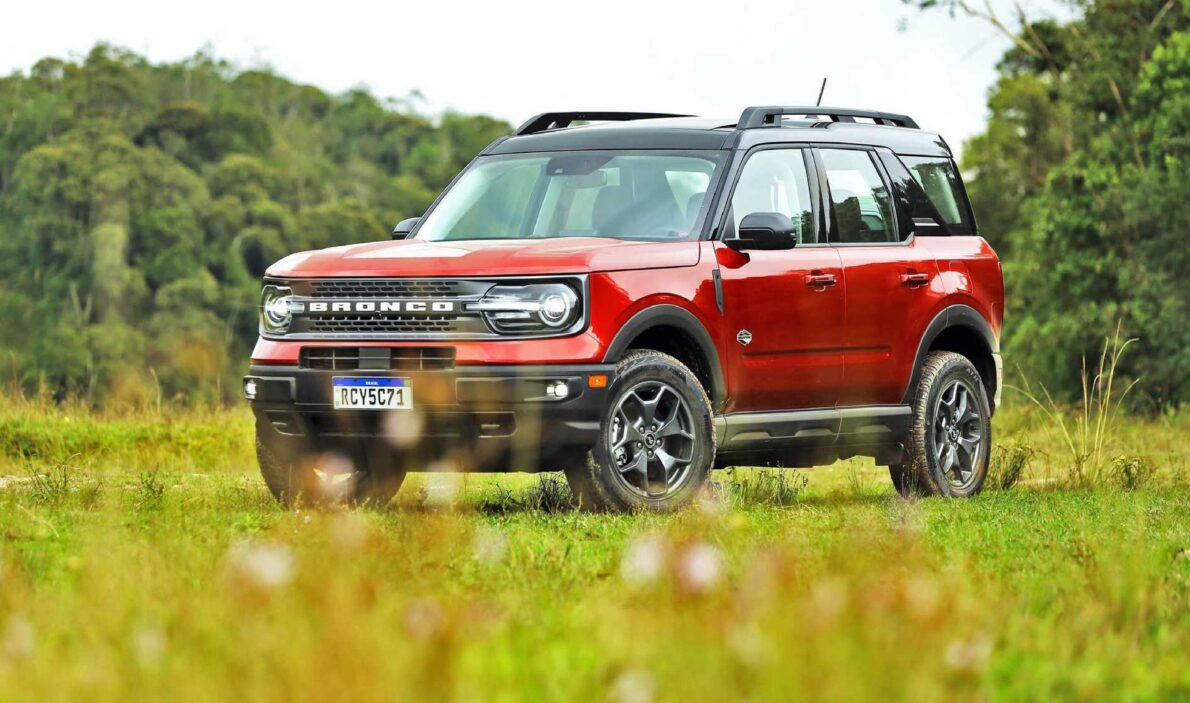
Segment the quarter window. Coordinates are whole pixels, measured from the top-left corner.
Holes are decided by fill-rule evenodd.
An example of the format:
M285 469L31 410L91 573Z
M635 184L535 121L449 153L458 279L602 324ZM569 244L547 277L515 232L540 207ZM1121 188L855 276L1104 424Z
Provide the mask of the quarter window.
M829 185L835 233L831 240L843 243L875 243L896 241L896 232L890 192L867 150L821 149L820 153Z
M755 152L745 164L732 197L731 206L734 230L738 231L739 224L745 216L755 213L779 213L790 217L794 224L799 244L813 243L817 241L804 151L800 149L769 149Z
M971 233L970 223L967 219L962 192L954 165L950 159L935 157L903 156L902 159L945 223L955 230Z

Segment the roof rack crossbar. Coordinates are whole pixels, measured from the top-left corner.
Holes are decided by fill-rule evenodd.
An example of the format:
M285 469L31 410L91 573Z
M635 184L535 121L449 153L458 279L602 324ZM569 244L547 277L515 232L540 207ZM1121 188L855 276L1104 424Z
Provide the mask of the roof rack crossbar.
M737 123L737 129L749 129L780 125L780 116L820 116L829 118L833 122L855 122L855 118L867 118L880 125L919 129L918 124L907 115L865 110L811 106L760 106L745 108Z
M680 117L687 117L688 115L665 113L633 112L601 111L575 111L573 112L549 112L540 114L533 117L520 126L515 132L516 136L532 134L552 129L564 128L576 121L628 121L646 119Z

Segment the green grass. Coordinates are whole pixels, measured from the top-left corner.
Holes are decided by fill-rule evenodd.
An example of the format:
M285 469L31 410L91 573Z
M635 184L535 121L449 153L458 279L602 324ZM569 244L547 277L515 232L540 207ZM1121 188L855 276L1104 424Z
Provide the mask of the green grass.
M717 474L715 487L699 505L673 516L580 515L559 505L557 477L413 476L390 511L283 511L274 504L255 473L249 415L242 410L187 410L108 416L9 399L0 419L0 700L702 700L1179 700L1190 694L1190 483L1186 479L1190 421L1186 413L1117 423L1109 449L1117 469L1095 484L1070 480L1060 439L1047 432L1044 414L1019 406L997 417L998 471L1020 473L1014 485L965 501L904 501L892 496L885 471L859 459L809 471L781 472L744 469Z

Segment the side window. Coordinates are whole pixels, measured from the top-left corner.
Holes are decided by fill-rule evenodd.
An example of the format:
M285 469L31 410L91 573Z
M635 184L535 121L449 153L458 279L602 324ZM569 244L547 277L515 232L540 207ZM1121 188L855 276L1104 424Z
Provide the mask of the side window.
M890 193L867 150L821 149L820 155L825 168L833 211L834 235L832 241L844 243L875 243L896 241L897 236Z
M750 156L744 166L732 196L731 213L735 232L744 216L755 213L779 213L789 216L795 225L799 244L818 242L811 201L804 149L769 149L756 152Z
M950 159L938 157L903 156L902 159L945 223L956 233L970 234L973 230L970 223L968 213L958 175L953 163Z

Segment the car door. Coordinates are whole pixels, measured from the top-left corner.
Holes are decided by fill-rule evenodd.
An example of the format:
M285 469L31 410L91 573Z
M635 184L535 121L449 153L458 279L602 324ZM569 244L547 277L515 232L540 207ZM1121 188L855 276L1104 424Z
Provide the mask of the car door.
M718 241L714 243L723 293L726 355L732 390L727 411L760 411L834 407L843 371L841 345L844 322L844 284L838 252L824 242L819 188L808 149L783 147L753 149L740 170L719 229L725 238L733 235L744 216L758 212L779 212L792 218L798 231L798 243L791 250L735 252Z
M899 216L887 174L874 149L841 147L815 148L814 153L829 210L829 241L840 257L845 283L846 307L846 334L842 346L844 374L838 396L838 406L890 405L901 403L922 333L946 292L934 257L927 247L919 246L909 231L911 219Z

